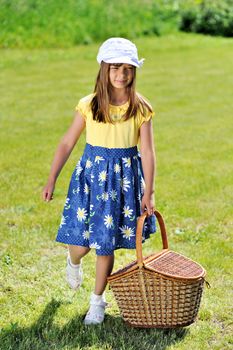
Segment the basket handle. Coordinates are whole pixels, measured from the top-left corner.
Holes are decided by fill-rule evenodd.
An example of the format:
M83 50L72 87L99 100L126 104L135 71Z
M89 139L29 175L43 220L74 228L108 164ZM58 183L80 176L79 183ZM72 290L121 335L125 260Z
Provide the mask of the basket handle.
M143 265L142 246L142 235L143 227L145 220L149 215L148 214L146 210L138 219L136 233L136 245L137 265L140 267L144 266ZM164 221L162 215L156 210L154 210L154 213L159 223L161 236L162 238L163 249L168 249L168 243L166 230Z

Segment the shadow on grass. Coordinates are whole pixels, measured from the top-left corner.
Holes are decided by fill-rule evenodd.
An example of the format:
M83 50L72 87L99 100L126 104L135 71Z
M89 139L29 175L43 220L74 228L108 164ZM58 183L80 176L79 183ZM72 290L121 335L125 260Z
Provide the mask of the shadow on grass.
M188 329L167 330L153 329L136 329L125 325L120 316L118 317L107 315L103 324L96 326L83 326L83 316L78 315L72 319L62 328L55 325L53 321L56 311L62 303L53 299L46 307L40 318L31 326L27 328L20 327L16 324L12 324L10 328L3 329L0 334L0 338L1 350L8 350L12 349L23 350L50 350L55 349L59 350L66 349L89 349L93 346L94 349L135 350L148 349L164 350L170 345L181 341L187 333Z

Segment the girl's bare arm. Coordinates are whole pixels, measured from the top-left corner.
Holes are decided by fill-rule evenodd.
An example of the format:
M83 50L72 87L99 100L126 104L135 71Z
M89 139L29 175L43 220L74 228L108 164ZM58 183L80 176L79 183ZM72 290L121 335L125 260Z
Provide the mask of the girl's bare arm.
M70 127L61 140L56 150L53 160L48 180L46 186L44 187L42 195L43 199L48 201L52 199L53 192L57 178L64 165L69 157L69 156L78 140L81 134L85 127L85 121L79 112L76 112L73 122Z
M156 161L154 144L153 137L153 127L152 120L143 123L140 129L140 150L143 170L145 182L145 190L144 195L142 199L142 212L146 208L149 214L152 214L154 207L154 180L156 168Z

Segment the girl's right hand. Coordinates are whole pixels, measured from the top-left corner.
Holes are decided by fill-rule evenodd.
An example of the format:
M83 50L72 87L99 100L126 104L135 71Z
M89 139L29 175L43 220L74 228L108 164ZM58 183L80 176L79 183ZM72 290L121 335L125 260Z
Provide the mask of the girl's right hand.
M53 181L49 181L43 189L42 194L42 196L43 200L48 202L53 199L53 191L54 193L55 183Z

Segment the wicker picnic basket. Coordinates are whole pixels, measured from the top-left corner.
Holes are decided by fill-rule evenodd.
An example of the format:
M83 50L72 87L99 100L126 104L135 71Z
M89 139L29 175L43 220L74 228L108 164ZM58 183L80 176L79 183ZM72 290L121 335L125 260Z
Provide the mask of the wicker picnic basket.
M160 253L153 254L145 258L142 255L142 232L145 219L147 215L146 213L140 216L137 223L136 242L136 250L137 260L117 271L108 277L109 285L113 292L124 321L133 327L154 328L173 328L187 326L194 322L196 318L200 304L206 272L199 264L189 259L182 255L168 249L168 244L165 226L162 216L158 211L154 212L159 223L163 245L163 249Z

